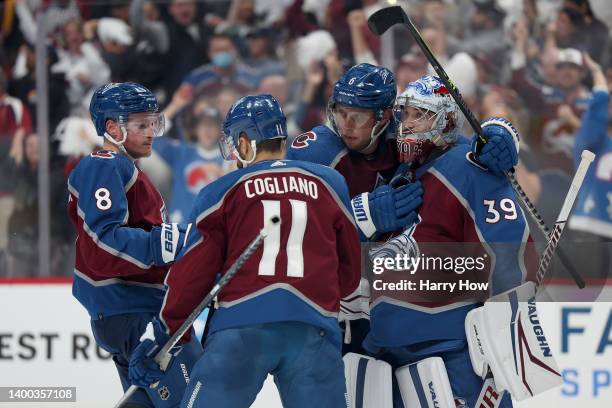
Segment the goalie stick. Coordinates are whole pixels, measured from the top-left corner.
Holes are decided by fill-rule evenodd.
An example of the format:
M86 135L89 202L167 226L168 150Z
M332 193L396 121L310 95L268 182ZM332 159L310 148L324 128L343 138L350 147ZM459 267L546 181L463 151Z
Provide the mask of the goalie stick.
M368 27L373 33L380 36L396 24L400 24L408 28L420 48L457 104L472 128L478 136L477 149L481 148L487 141L480 124L463 99L460 93L448 76L446 72L434 55L409 17L401 6L391 6L377 11L368 18ZM551 232L545 222L516 179L512 171L507 171L505 175L524 207L543 233L547 240L551 238ZM556 253L580 289L585 288L585 281L576 270L566 254L559 248Z
M491 338L486 339L485 311L490 300L481 308L477 308L470 312L466 318L466 333L470 350L470 356L474 370L479 375L478 369L484 362L488 365L483 386L475 406L490 406L485 400L490 400L491 393L489 389L496 391L495 378L499 377L501 389L510 392L513 398L520 400L531 397L553 387L557 383L561 382L559 373L553 356L544 354L540 356L533 355L527 346L528 359L523 358L523 344L527 344L527 337L523 337L518 347L520 349L521 381L526 387L522 390L513 379L513 374L508 374L498 368L504 364L492 365L485 356L498 357L498 361L505 361L500 349L496 352L485 352L483 348L488 344L497 343ZM533 289L528 289L527 283L511 290L515 300L522 297L521 293L536 297L557 246L565 225L589 167L595 156L591 151L584 150L581 155L581 160L573 179L544 252L541 258L537 272L535 285L531 284ZM545 381L528 382L525 367L525 361L530 361L546 371L549 378ZM511 316L512 321L511 328L518 320L519 334L521 316L520 312ZM496 402L501 402L501 393L496 399ZM554 380L550 377L551 373L558 377ZM546 357L553 357L547 364ZM513 335L512 348L514 354L514 339ZM545 339L543 333L536 334ZM498 298L504 294L500 294L492 298ZM497 317L499 310L495 310L495 316ZM536 341L541 342L541 338L537 337ZM507 295L508 302L512 298ZM529 320L533 314L529 312ZM490 308L488 314L492 313ZM535 317L537 322L537 311Z
M280 217L274 216L268 220L264 226L243 252L200 303L191 313L173 335L154 357L154 359L158 364L163 361L171 348L175 346L187 331L191 329L193 323L205 308L207 307L223 288L233 277L243 265L263 242L269 232L270 228L280 222ZM121 408L139 387L131 385L114 407Z
M585 177L589 167L595 158L595 155L591 151L583 150L581 156L581 160L573 179L561 209L549 238L547 245L542 255L536 275L536 293L542 283L545 274L550 264L553 255L556 249L574 203Z

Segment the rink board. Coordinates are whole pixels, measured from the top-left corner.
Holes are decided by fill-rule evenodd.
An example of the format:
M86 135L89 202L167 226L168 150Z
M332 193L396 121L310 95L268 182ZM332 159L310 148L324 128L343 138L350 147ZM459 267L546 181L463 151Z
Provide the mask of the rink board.
M70 284L63 280L53 281L42 283L24 282L0 285L0 386L69 386L77 388L77 403L49 403L44 406L96 408L112 406L121 395L119 382L112 362L107 354L97 348L92 337L87 313L72 296ZM564 376L564 385L516 407L522 408L553 406L557 408L584 407L612 407L612 302L585 303L540 303L539 308L544 328ZM281 407L273 382L268 381L253 406L261 408ZM39 407L41 403L0 403L0 408L13 406L21 408Z

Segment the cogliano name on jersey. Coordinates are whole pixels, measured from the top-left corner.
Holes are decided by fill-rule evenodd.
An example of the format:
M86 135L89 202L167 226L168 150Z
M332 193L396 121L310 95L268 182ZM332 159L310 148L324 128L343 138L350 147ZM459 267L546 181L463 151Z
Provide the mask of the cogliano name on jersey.
M247 197L251 198L257 195L270 194L283 194L291 192L301 193L314 199L318 199L318 185L314 182L300 177L288 176L283 176L281 177L268 177L252 179L249 180L244 183L245 192Z

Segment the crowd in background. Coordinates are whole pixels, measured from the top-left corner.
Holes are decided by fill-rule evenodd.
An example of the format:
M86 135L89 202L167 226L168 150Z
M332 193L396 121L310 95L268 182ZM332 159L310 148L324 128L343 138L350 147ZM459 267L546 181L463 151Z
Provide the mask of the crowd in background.
M184 221L194 196L203 186L230 170L222 161L216 146L225 112L240 95L268 92L279 99L288 117L289 132L292 137L326 121L326 107L334 83L346 68L359 62L383 63L381 40L367 29L367 17L389 2L371 0L131 0L7 0L0 4L0 225L0 276L34 276L37 270L38 204L37 175L39 143L35 128L37 93L35 70L35 44L39 29L46 30L51 170L51 271L56 275L72 274L73 231L66 215L66 178L78 160L102 144L89 120L88 105L93 90L107 82L137 81L154 91L163 108L167 123L167 134L154 142L155 155L140 164L164 193L171 221ZM504 116L513 121L522 135L518 179L549 224L555 219L574 170L573 156L574 141L591 96L593 70L602 68L612 86L610 27L612 12L607 0L409 0L396 2L403 5L477 117ZM399 91L423 74L433 71L407 31L399 28L392 33L393 65ZM46 15L44 28L35 23L41 12ZM468 127L463 132L470 137L472 132Z

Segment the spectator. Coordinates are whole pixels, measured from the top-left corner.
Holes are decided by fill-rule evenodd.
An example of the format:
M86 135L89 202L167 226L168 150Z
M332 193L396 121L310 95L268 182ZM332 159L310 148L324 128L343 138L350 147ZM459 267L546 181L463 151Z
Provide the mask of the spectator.
M249 31L246 37L248 45L248 56L245 60L245 64L253 69L257 76L261 78L272 75L284 75L286 71L286 64L278 59L275 54L271 30L263 28L256 28Z
M414 81L427 73L427 60L422 55L422 53L408 53L401 57L395 68L396 84L397 84L398 94L402 92L410 82Z
M572 48L582 50L588 50L589 46L589 40L588 35L584 30L586 23L584 15L577 9L569 7L565 7L560 10L554 23L549 26L549 31L553 32L556 45L560 48Z
M326 114L327 104L331 95L334 84L342 73L342 66L338 58L338 53L335 42L329 33L319 29L298 40L296 47L296 53L298 57L298 64L305 73L305 83L300 100L296 108L295 119L301 129L310 129L326 120Z
M222 134L221 127L221 119L216 110L207 109L196 118L194 130L196 137L195 142L184 140L174 140L164 136L157 139L154 145L154 149L172 170L172 191L169 211L171 222L184 222L189 215L193 201L201 189L224 174L224 161L218 148L217 143Z
M53 73L63 73L68 83L67 95L71 106L71 115L86 116L88 111L88 93L93 91L97 87L109 81L110 77L110 69L102 58L98 49L90 42L84 40L81 20L71 20L63 26L63 47L58 50L58 62L51 67Z
M102 18L97 21L97 36L101 45L101 55L110 70L110 80L113 82L124 82L130 80L134 80L140 76L142 68L138 62L135 50L132 46L134 41L129 25L122 20L114 18Z
M321 27L328 1L329 0L322 0L322 2L303 0L294 0L290 6L286 9L285 18L285 24L288 29L289 38L298 38L318 29Z
M22 142L26 134L32 131L32 126L30 114L26 106L18 99L9 95L7 91L7 83L3 72L0 68L0 172L4 175L11 175L12 163L16 160L21 161L23 153ZM9 221L15 205L14 192L16 181L15 177L5 177L0 178L0 270L6 270L6 253L8 241Z
M574 149L574 156L576 167L580 161L581 153L585 148L596 154L595 160L591 165L587 174L574 211L568 226L575 231L575 239L580 242L577 252L585 264L593 265L596 261L599 265L592 269L598 273L598 278L608 278L611 269L612 215L612 123L610 119L612 111L608 86L603 72L600 66L585 54L585 60L593 78L593 99L582 117L581 126L578 132Z
M532 146L542 168L558 168L568 174L573 173L572 150L577 123L568 113L579 116L585 109L590 97L588 90L582 83L586 75L582 62L582 56L580 52L574 49L567 49L558 51L550 72L549 84L537 84L528 77L526 69L527 57L525 52L527 44L528 34L525 24L516 24L513 30L513 35L515 39L512 56L512 79L511 86L515 89L538 122L535 126L535 137L532 142ZM549 51L548 55L555 55Z
M296 108L295 104L289 102L288 98L289 94L289 85L286 77L279 75L272 75L264 78L261 82L257 91L257 94L270 94L276 98L279 102L287 119L288 143L302 132L297 123L295 118Z
M369 39L371 39L371 34L367 28L367 19L364 11L360 9L357 9L350 12L347 17L347 22L350 29L350 34L354 64L367 63L375 65L378 63L370 47Z
M8 264L8 276L36 276L38 269L38 187L39 137L35 134L29 134L25 139L20 136L14 138L13 145L18 153L13 156L10 163L11 173L16 180L15 195L15 205L9 221ZM59 227L65 219L63 215L66 200L64 192L65 180L61 173L61 168L54 168L50 174L51 210L52 232L56 238L65 236L68 229ZM69 248L66 239L53 239L52 244L52 250L51 271L55 274L68 274L71 270L62 266Z
M25 103L32 115L32 121L36 122L36 105L38 92L37 88L35 66L35 56L33 47L30 44L24 43L21 48L20 53L13 71L13 77L9 82L9 89L10 93ZM63 73L52 72L51 68L58 60L57 52L50 45L47 49L49 120L49 126L50 132L54 132L59 122L70 114L70 104L66 92L67 84Z
M457 38L453 36L448 36L448 44L450 55L462 51L474 55L481 53L485 53L493 61L498 62L497 69L503 68L505 64L506 48L506 41L503 23L506 15L503 9L499 7L496 0L479 0L473 2L474 8L469 20L469 24L463 38Z
M227 87L220 91L218 95L216 96L214 104L216 109L221 117L225 117L227 113L235 101L236 102L243 94L239 90L232 87Z
M221 32L238 37L245 37L256 23L256 16L254 10L254 0L232 0L226 20L217 26L216 32Z
M212 63L195 69L188 74L184 80L182 86L192 85L194 96L205 95L209 97L215 97L224 87L232 87L237 89L242 95L251 92L258 86L259 80L255 72L240 61L238 51L231 37L224 34L215 34L211 39L208 50L208 55Z
M71 21L81 19L81 13L76 0L51 0L44 10L45 14L45 28L48 36L56 40L60 40L62 36L63 27ZM20 23L20 27L27 41L32 45L36 43L37 33L37 25L35 21L35 11L34 4L25 0L20 0L16 2L16 12L19 18ZM42 5L42 1L35 6L38 8Z
M208 61L206 52L207 44L210 34L206 27L196 22L196 4L194 0L171 0L168 9L169 18L166 24L169 41L168 51L164 59L163 78L164 100L169 100L176 90L185 76L193 69Z
M556 95L550 95L551 99L556 97L559 103L556 109L556 117L544 125L543 133L544 151L554 154L561 152L564 156L562 169L571 174L572 170L571 163L573 147L575 143L575 136L578 129L581 125L579 117L587 107L591 97L590 91L582 84L586 74L581 53L573 49L560 50L557 63L557 82Z
M606 63L608 58L608 48L610 43L609 32L609 27L593 14L589 0L564 0L563 5L564 7L559 14L559 22L565 25L566 29L563 36L561 31L558 34L558 45L562 48L577 48L589 53L594 60L600 63ZM561 15L565 14L566 18Z

